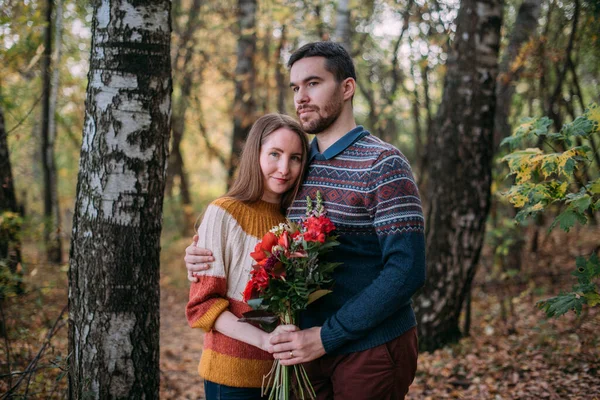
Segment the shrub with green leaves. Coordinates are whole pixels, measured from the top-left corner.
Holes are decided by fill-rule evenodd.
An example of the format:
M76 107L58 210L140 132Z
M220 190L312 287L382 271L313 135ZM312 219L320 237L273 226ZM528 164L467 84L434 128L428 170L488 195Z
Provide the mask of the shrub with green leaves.
M514 184L504 195L516 208L520 209L515 218L519 224L535 214L547 211L550 207L559 210L549 229L558 226L567 233L577 223L584 225L600 210L600 156L598 146L600 142L600 107L593 103L583 114L570 123L565 124L559 132L549 131L553 121L546 117L538 118L526 118L510 137L506 138L502 143L510 145L511 153L502 158L510 168L510 175L514 175ZM600 263L596 254L592 254L589 258L578 257L576 261L576 271L572 273L578 280L571 292L562 293L555 297L538 302L538 306L550 317L557 317L573 309L579 316L584 305L593 306L600 305L600 295L598 291L598 283L600 276Z

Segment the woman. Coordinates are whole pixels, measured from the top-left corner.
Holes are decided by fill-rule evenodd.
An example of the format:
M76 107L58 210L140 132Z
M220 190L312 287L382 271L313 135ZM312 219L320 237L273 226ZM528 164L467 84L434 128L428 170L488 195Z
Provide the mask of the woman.
M207 207L198 231L200 240L197 246L212 249L215 260L209 270L197 275L198 281L191 285L189 302L186 309L188 322L192 328L200 328L207 332L204 338L204 348L198 371L205 381L206 399L259 399L263 376L269 372L274 359L266 350L269 344L269 334L249 324L237 322L241 314L252 309L242 299L242 293L249 279L252 263L250 254L262 236L274 226L285 221L284 212L293 200L300 186L301 176L307 161L308 141L299 124L290 117L278 114L267 114L257 120L250 131L240 159L237 176L229 192L224 196L214 201Z

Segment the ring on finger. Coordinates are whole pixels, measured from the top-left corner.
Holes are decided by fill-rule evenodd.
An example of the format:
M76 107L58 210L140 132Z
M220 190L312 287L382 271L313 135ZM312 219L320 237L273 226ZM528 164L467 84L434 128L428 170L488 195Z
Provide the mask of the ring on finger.
M290 351L289 354L290 354L290 358L294 358L294 356L293 351Z

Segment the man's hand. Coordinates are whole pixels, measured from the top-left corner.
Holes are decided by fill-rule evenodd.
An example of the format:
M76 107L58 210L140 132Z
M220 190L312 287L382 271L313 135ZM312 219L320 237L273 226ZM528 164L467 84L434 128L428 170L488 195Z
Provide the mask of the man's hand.
M308 362L323 356L325 352L320 336L321 327L314 327L309 329L293 332L286 332L273 336L270 341L272 345L269 349L269 352L272 353L275 359L279 359L282 365L287 366Z
M194 235L192 244L186 248L186 256L184 257L187 273L188 280L192 282L198 282L198 278L194 275L199 272L204 271L210 268L209 263L215 261L210 250L197 247L198 235Z

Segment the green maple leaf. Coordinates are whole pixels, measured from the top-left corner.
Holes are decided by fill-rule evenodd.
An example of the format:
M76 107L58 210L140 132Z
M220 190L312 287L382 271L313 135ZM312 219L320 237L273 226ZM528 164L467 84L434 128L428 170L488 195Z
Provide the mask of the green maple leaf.
M572 210L568 209L557 216L549 228L550 232L558 223L560 228L566 232L568 232L575 224L578 220L581 222L583 217L583 224L587 221L584 216L578 214Z
M543 309L548 317L558 317L570 311L575 311L579 316L583 306L587 301L585 297L575 293L568 293L566 294L561 294L555 297L538 302L537 304L540 309Z

